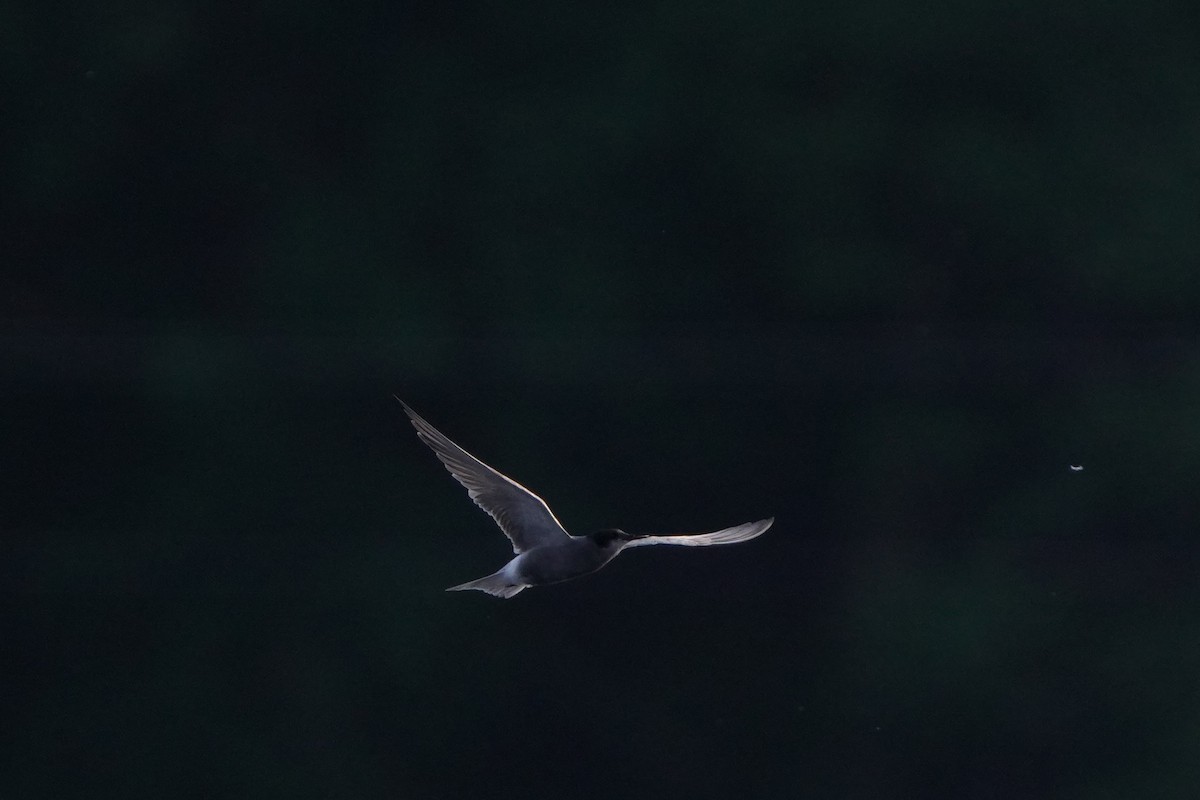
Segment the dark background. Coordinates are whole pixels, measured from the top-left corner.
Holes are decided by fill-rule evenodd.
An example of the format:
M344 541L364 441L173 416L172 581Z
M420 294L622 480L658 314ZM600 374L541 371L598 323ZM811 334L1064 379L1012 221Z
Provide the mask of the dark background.
M1200 783L1200 597L1196 592L1200 453L1200 16L1194 3L605 3L178 3L9 3L0 8L2 371L0 794L6 798L117 797L928 797L1185 798ZM594 577L502 600L441 590L498 568L508 545L407 427L393 391L468 449L546 497L569 530L698 531L775 514L776 527L755 543L715 550L634 550Z

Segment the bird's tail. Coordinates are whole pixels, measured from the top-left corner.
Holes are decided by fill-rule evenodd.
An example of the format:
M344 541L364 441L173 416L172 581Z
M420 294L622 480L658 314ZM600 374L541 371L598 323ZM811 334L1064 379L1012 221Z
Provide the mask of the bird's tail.
M494 596L505 598L510 598L526 588L527 584L513 584L505 574L505 570L501 569L495 573L479 579L448 588L446 591L480 590Z

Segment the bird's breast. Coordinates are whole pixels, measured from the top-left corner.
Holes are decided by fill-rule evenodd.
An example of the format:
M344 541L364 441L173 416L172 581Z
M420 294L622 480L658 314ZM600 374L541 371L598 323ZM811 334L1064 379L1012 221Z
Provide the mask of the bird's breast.
M514 564L518 575L523 582L531 585L555 583L571 579L598 570L615 555L616 551L610 553L578 539L559 545L536 547L518 556Z

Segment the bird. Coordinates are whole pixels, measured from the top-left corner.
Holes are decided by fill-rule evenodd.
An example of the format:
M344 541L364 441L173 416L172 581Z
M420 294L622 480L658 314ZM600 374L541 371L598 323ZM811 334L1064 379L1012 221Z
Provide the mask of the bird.
M599 570L625 549L651 545L703 546L733 544L754 539L770 528L774 521L772 517L706 533L682 534L631 534L617 528L607 528L582 536L569 534L541 497L476 458L436 429L397 396L419 439L430 447L453 477L467 490L469 497L493 519L510 541L515 555L505 566L490 575L450 587L446 591L478 590L500 598L511 598L527 588L568 581Z

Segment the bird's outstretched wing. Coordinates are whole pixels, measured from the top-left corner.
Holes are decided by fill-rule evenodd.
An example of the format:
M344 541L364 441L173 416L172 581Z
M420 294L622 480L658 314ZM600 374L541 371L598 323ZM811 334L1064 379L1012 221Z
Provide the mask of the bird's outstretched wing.
M437 430L405 403L397 397L411 421L420 439L431 448L456 480L466 488L471 499L492 517L512 543L514 552L518 554L537 546L567 539L569 536L543 500L534 493L485 464L457 445Z
M729 544L751 540L761 535L773 524L774 517L748 523L708 533L640 536L628 542L626 547L635 547L661 544L683 546L705 546Z

